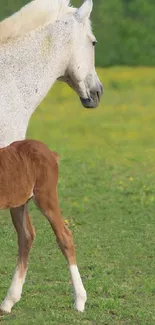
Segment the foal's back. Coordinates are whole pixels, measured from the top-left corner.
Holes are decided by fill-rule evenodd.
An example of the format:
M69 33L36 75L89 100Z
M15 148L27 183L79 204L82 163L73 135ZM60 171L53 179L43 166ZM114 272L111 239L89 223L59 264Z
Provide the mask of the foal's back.
M50 151L46 145L39 141L33 140L24 140L20 141L14 142L7 147L0 149L0 209L4 209L12 207L16 207L21 205L25 203L28 199L32 197L35 189L43 190L44 185L47 188L52 186L56 186L58 178L58 168L57 159L58 155L54 152Z

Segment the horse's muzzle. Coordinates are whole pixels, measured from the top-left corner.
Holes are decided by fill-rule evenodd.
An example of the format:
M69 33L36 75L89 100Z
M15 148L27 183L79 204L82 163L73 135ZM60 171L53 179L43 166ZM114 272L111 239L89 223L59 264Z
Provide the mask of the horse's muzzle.
M87 108L94 108L98 107L98 106L100 102L101 97L103 93L103 86L100 82L97 88L97 90L93 91L90 92L90 97L86 98L82 98L80 97L81 102L84 107Z

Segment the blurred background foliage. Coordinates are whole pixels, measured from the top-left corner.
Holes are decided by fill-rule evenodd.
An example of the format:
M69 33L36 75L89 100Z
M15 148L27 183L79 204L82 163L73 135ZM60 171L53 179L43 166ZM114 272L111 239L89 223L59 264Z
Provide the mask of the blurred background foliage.
M155 39L154 35L155 25L155 0L94 0L94 9L92 14L93 28L98 40L98 43L96 51L96 64L101 67L106 66L120 65L137 66L155 66ZM1 20L19 9L19 8L30 1L27 0L1 0L0 15ZM80 6L83 0L72 0L71 3L75 6Z

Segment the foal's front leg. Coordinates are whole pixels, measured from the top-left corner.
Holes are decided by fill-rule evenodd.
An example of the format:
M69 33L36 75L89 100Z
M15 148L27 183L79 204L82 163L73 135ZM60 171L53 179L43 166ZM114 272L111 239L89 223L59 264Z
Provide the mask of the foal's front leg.
M72 235L71 231L67 228L62 219L59 207L57 194L53 189L53 193L49 193L49 195L42 193L35 193L35 202L40 209L47 218L55 233L57 241L62 252L66 258L68 263L72 281L74 291L75 299L75 308L79 311L83 312L85 307L85 303L87 298L86 292L84 287L82 281L77 265L76 261L75 250L73 242Z
M13 307L15 303L19 301L21 297L23 285L24 283L27 271L27 265L29 252L35 235L34 230L31 223L27 208L27 204L24 205L10 210L11 215L14 226L17 232L18 238L19 253L18 258L17 266L13 277L11 285L5 298L0 307L0 311L3 312L10 313L12 308Z

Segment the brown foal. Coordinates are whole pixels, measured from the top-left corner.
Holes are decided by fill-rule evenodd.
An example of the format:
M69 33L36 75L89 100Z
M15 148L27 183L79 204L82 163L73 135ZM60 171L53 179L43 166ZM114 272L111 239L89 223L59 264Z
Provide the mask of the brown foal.
M0 313L10 312L14 304L20 300L28 266L28 257L35 235L28 210L28 201L32 198L37 206L48 220L56 236L57 241L63 254L66 257L71 275L75 298L75 308L80 311L84 310L86 299L86 293L78 269L76 262L75 250L71 232L65 225L61 216L58 200L57 186L58 182L58 163L59 157L56 152L50 151L46 145L41 142L33 140L16 141L7 147L0 149L0 209L10 209L12 220L18 236L18 243L19 249L17 265L12 281L11 285L5 298L0 307Z

